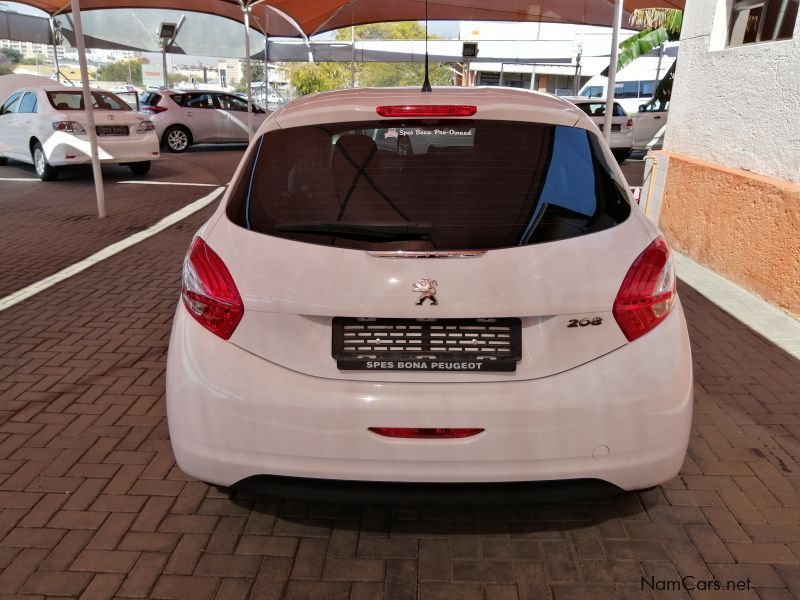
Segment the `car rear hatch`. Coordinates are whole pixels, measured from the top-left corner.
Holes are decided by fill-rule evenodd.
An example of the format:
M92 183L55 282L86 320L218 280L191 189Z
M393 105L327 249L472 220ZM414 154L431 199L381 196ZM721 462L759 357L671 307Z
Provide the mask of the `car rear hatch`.
M467 118L390 119L270 131L254 146L230 195L226 214L203 236L227 267L241 297L245 312L229 341L245 350L287 368L318 377L376 381L486 381L534 379L565 371L613 351L628 341L611 315L614 301L629 267L651 240L632 213L617 172L606 161L597 137L587 130L560 125Z

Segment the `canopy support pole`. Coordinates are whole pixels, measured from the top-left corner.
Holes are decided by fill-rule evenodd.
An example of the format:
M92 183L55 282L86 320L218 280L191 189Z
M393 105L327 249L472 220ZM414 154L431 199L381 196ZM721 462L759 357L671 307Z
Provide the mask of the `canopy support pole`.
M243 15L245 42L245 69L247 81L247 107L248 114L247 118L248 130L248 140L251 141L253 136L252 117L253 112L252 99L252 85L251 66L250 43L250 35L249 37L250 25L249 21L250 13L250 5L241 4Z
M93 100L89 82L84 35L83 35L81 15L79 0L71 0L71 7L80 68L84 103L88 127L87 132L90 144L92 165L99 218L105 218L106 214L104 188L98 148L93 107Z
M610 141L615 93L615 89L618 58L618 42L621 25L623 9L623 0L615 0L612 34L610 59L607 86L603 131L603 135L607 142Z
M52 46L54 58L54 65L56 81L60 84L60 67L58 57L58 52L57 52L59 41L53 18L50 18L49 21L51 32Z

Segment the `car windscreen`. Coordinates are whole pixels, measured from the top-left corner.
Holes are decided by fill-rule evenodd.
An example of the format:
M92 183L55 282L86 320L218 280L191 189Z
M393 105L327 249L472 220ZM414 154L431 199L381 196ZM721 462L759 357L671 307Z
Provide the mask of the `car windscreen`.
M513 247L569 238L603 230L624 221L630 213L630 205L620 183L616 181L596 136L584 129L527 122L476 120L426 120L422 121L382 121L318 125L275 130L264 134L256 143L227 205L227 214L234 223L259 233L315 244L370 250L483 250Z
M85 106L82 91L48 91L47 96L52 106L57 110L63 111L70 110L84 110ZM97 110L112 110L127 111L132 110L128 104L113 94L108 92L92 92L93 102L93 108Z

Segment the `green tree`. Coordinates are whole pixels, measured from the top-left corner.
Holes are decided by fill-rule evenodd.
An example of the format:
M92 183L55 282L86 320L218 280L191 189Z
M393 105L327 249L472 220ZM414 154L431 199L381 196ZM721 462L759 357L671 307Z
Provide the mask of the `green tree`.
M23 57L21 52L17 50L10 48L4 48L0 50L0 64L9 65L18 64L22 62Z
M424 65L417 63L399 63L366 62L355 64L355 79L358 87L382 87L421 86L424 78ZM350 63L315 63L311 65L297 65L289 68L290 81L299 94L304 94L346 87L351 83ZM425 39L425 28L418 21L369 24L355 27L355 39L360 40L418 40ZM453 85L454 71L443 63L431 63L429 73L432 85ZM336 39L342 41L350 40L353 33L350 28L337 30ZM429 39L437 39L436 35ZM297 78L299 86L294 82Z
M98 72L98 78L102 81L124 81L136 85L143 85L142 72L141 65L145 62L141 59L125 59L103 66Z
M298 63L288 67L288 74L291 87L300 95L305 95L347 87L350 83L350 70L348 65L331 62L321 63Z

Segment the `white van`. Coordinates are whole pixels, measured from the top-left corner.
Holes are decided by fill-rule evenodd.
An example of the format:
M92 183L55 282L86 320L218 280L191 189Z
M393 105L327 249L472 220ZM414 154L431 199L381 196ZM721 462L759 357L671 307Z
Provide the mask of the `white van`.
M639 109L640 105L647 104L654 94L658 84L668 72L675 60L674 51L668 46L659 66L659 57L646 56L638 59L617 73L615 88L615 100L619 102L628 114L635 114ZM593 98L605 98L607 89L607 77L600 75L595 75L581 89L578 95Z

